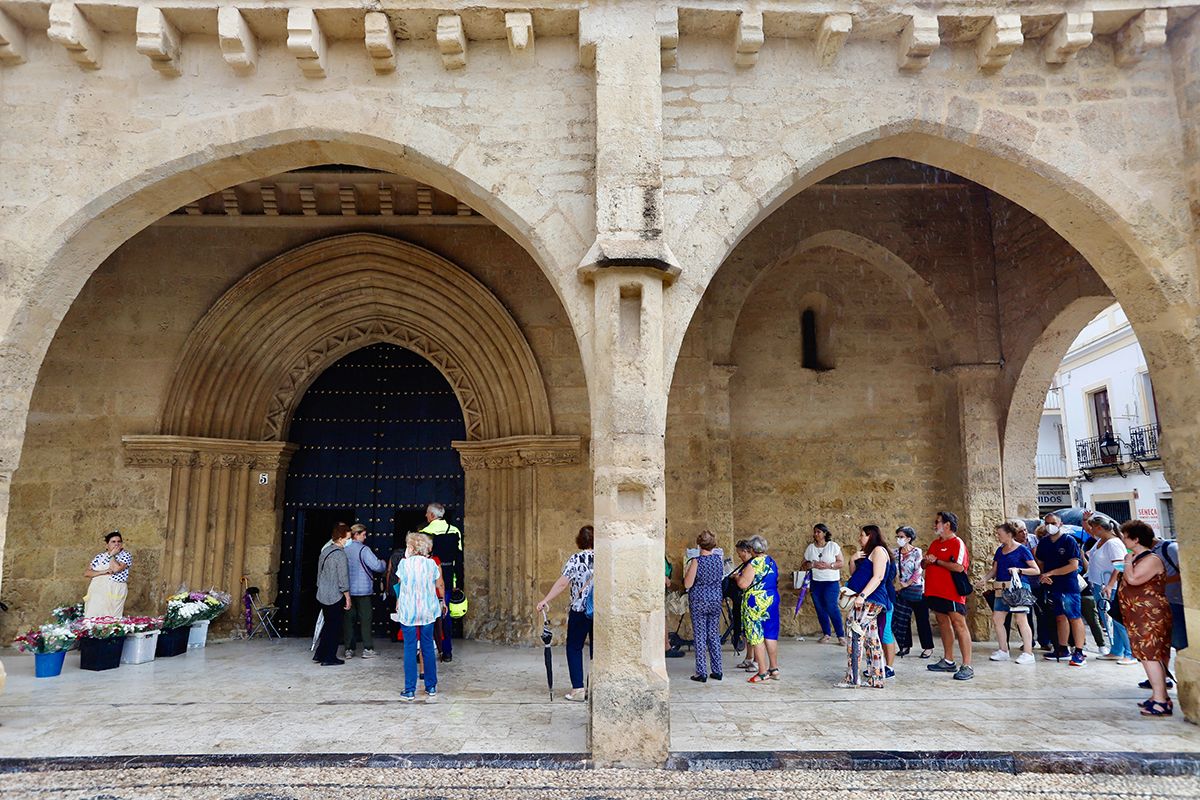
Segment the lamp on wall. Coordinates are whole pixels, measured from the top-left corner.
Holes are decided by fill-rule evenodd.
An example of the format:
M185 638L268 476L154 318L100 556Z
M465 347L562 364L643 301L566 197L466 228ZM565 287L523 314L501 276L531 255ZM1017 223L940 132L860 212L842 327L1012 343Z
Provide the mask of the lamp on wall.
M1120 477L1125 478L1126 474L1122 469L1120 463L1120 455L1122 444L1120 438L1113 433L1111 429L1107 429L1099 445L1099 449L1102 457L1105 463L1111 463Z

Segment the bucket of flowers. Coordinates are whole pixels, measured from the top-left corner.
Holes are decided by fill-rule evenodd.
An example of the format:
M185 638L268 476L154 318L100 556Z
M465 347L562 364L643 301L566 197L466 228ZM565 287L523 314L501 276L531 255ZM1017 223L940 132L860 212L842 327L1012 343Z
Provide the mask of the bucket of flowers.
M80 667L85 670L100 671L112 669L119 667L126 634L122 619L110 616L83 617L72 624L72 628L79 642L80 658Z
M167 598L167 608L164 616L162 630L157 643L156 656L160 658L177 656L187 651L192 624L198 621L206 620L211 612L211 606L205 602L206 594L200 592L192 593L185 589Z
M84 605L81 601L73 605L57 607L51 613L53 620L62 625L69 626L76 621L83 618L84 614Z
M76 635L69 626L56 622L50 622L21 634L14 638L14 644L19 651L33 654L35 658L35 675L39 678L60 676L66 653L76 644Z
M132 616L122 618L121 623L127 633L120 659L121 664L140 664L154 660L158 639L164 619L160 617Z
M198 600L204 604L203 618L197 618L191 625L188 643L189 649L206 647L207 634L211 621L222 614L230 606L231 598L228 594L212 589L205 592L189 593L189 599Z

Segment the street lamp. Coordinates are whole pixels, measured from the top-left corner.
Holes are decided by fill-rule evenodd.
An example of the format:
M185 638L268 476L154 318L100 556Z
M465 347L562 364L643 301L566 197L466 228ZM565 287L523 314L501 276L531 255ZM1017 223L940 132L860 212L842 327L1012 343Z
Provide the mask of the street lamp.
M1114 435L1111 430L1107 430L1100 444L1100 451L1103 458L1107 461L1115 461L1120 457L1121 444L1119 438Z

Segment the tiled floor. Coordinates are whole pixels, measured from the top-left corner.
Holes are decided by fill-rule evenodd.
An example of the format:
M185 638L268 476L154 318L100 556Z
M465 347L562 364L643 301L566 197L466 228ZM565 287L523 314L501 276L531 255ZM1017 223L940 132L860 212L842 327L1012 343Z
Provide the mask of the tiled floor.
M78 670L78 654L70 654L62 677L34 679L33 658L3 651L9 686L0 699L0 757L128 754L340 752L389 753L584 752L587 705L548 700L541 649L507 648L472 642L457 644L455 661L442 670L439 704L401 704L396 700L403 674L397 647L372 660L353 659L340 668L320 668L311 662L304 641L220 643L174 658L97 674ZM1136 687L1141 669L1097 661L1082 671L1047 662L1027 667L987 662L990 647L978 647L976 680L964 684L925 670L926 662L911 658L900 661L897 678L884 690L837 690L830 685L840 678L844 656L835 646L789 641L781 643L783 681L761 685L745 684L745 675L728 669L725 682L691 683L692 658L670 660L672 750L1039 750L1200 751L1200 729L1181 719L1142 719L1133 704L1147 695ZM554 666L560 691L566 687L565 659L558 647Z

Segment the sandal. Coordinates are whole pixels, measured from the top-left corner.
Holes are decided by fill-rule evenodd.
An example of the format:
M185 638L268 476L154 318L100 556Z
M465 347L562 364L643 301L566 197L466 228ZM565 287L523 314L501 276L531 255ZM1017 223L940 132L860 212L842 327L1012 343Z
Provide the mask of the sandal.
M933 650L931 649L926 649L921 652L919 657L922 659L927 659L931 657Z
M771 680L779 680L779 674L780 670L778 668L768 669L767 678Z
M1173 704L1171 701L1161 702L1152 700L1142 707L1141 712L1142 716L1173 716Z
M768 680L768 675L761 673L757 673L749 678L747 682L750 683L762 683Z
M739 663L733 668L737 669L744 670L752 669L756 669L756 665L748 659L746 659Z

